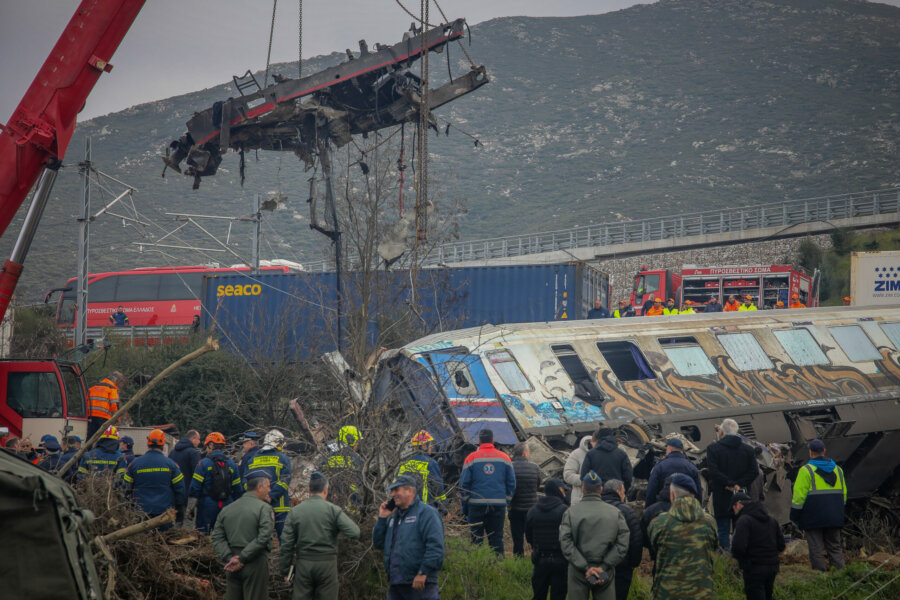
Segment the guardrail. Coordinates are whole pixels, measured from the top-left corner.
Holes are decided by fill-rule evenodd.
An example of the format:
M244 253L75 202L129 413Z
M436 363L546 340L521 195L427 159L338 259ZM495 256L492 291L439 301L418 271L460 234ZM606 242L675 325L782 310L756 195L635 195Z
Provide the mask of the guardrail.
M139 346L144 345L153 345L187 339L191 334L191 329L189 325L168 325L164 326L154 326L94 327L86 329L86 339L93 340L96 345L106 342ZM69 341L74 340L75 328L66 328L66 336Z
M900 212L900 187L879 190L785 201L749 207L706 211L686 214L609 223L532 234L450 243L439 246L422 264L427 265L448 264L458 262L497 259L579 248L649 242L673 238L680 238L781 227L785 228L808 223ZM307 271L325 271L333 269L333 264L325 260L303 264Z

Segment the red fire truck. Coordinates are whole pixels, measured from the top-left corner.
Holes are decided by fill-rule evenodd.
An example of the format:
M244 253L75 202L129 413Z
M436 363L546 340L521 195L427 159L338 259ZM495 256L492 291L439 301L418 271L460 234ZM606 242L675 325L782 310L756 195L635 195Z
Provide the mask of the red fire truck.
M680 308L687 299L697 305L706 305L714 295L723 304L730 295L739 296L750 296L759 310L773 308L779 300L789 307L793 295L797 293L800 301L808 307L818 307L818 272L811 275L790 265L738 265L710 267L685 267L679 273L666 269L650 269L644 265L636 275L630 300L637 314L641 315L643 304L652 296L666 300L672 297Z

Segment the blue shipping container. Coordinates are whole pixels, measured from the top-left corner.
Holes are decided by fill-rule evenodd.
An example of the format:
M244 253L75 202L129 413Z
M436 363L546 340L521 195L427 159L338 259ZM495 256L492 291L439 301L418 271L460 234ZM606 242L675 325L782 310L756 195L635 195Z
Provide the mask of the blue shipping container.
M373 343L381 327L390 326L394 318L409 318L412 313L425 330L420 334L491 324L583 319L597 298L608 308L609 289L608 276L583 262L560 264L422 269L416 273L416 311L410 311L413 295L408 271L377 272L366 281L355 272L343 276L342 310L345 332L349 324L359 327L364 321L369 341ZM204 326L209 329L213 325L224 341L255 362L290 360L318 355L337 348L337 302L335 273L250 274L237 273L204 278Z

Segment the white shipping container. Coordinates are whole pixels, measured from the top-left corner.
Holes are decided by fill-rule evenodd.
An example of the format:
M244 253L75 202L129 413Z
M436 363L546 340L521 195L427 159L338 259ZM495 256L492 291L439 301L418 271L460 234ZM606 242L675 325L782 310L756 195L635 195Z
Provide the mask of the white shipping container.
M853 306L884 305L900 305L900 251L884 251L882 252L851 252L851 301Z

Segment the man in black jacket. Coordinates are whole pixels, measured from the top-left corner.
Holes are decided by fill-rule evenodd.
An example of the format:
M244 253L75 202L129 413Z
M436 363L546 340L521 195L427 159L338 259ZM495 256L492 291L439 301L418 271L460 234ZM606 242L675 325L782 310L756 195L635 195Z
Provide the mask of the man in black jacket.
M517 556L524 556L524 539L525 523L527 512L538 502L538 490L540 485L541 473L539 467L529 460L530 456L529 448L525 442L520 442L513 447L512 462L516 484L515 491L511 500L508 515L510 523L510 531L513 543L513 553Z
M614 436L613 430L601 424L599 428L594 432L591 443L593 447L587 454L582 464L581 474L582 478L593 470L604 482L613 479L618 479L624 483L626 491L630 489L633 479L633 472L631 463L625 452L619 448Z
M185 494L188 494L195 469L201 459L201 455L197 447L200 445L201 437L199 432L195 430L189 430L186 435L177 442L174 449L169 454L169 458L173 460L179 467L184 477L185 490ZM185 516L185 511L183 506L177 506L176 522L178 526L182 526ZM189 519L194 518L189 515Z
M719 441L707 446L707 456L708 476L713 503L713 514L716 520L720 547L727 552L729 548L729 538L732 522L731 499L734 493L747 490L758 475L758 467L754 449L743 442L738 435L738 424L732 419L726 419L716 428Z
M630 532L628 551L625 558L616 568L614 583L616 600L627 600L632 580L634 569L639 566L642 558L643 548L641 528L641 523L633 509L625 503L625 490L623 482L619 480L613 479L604 482L601 497L605 502L619 509L625 517Z
M548 591L550 592L550 600L565 600L567 593L567 573L568 563L561 550L559 539L559 529L562 518L568 507L566 500L566 486L562 480L551 478L544 483L544 494L527 513L525 525L525 536L532 549L532 561L534 566L532 578L533 596L534 600L546 600Z
M674 474L669 476L664 480L662 488L658 494L655 502L647 505L641 516L641 526L642 544L650 550L651 558L655 559L655 550L650 546L649 533L649 524L659 515L668 511L671 507L670 490L671 480Z
M743 571L744 591L748 600L772 600L775 579L779 570L780 553L785 547L784 537L777 522L767 511L762 503L752 501L749 495L743 492L738 492L731 499L732 510L737 517L734 534L731 545L731 552L738 561Z

